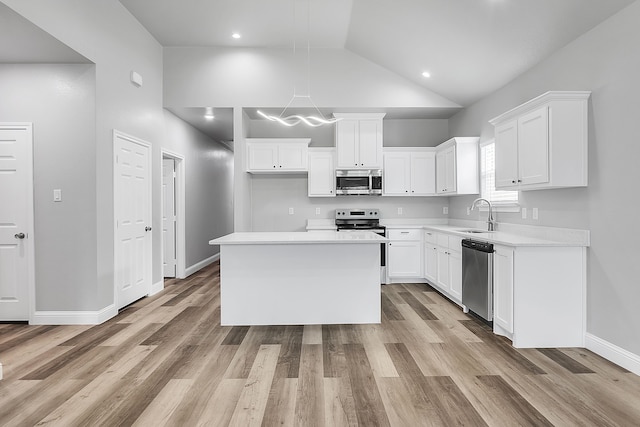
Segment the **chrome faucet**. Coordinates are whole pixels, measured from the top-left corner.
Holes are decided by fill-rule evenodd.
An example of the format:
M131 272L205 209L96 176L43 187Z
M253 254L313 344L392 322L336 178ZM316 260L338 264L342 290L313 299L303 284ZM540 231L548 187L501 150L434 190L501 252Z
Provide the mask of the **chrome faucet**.
M488 217L487 221L488 227L488 231L494 231L495 229L495 225L496 223L493 217L492 206L489 200L488 200L484 198L478 198L473 201L470 210L472 210L475 208L477 203L483 201L487 203L488 207Z

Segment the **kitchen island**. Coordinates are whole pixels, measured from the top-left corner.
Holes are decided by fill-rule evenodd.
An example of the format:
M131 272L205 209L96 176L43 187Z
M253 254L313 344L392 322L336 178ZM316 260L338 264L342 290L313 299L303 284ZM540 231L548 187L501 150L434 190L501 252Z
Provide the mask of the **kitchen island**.
M234 233L209 241L210 245L220 245L221 324L225 326L238 325L280 325L381 323L380 262L380 244L386 242L386 238L369 231L348 232L322 231L318 232L242 232Z

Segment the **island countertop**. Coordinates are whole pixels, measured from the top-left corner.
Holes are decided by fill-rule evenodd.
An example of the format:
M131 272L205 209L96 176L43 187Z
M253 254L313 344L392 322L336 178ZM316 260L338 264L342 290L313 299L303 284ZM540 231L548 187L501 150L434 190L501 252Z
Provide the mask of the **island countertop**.
M384 243L388 241L388 239L370 231L351 231L347 232L327 231L316 231L312 232L235 232L209 241L209 245L245 245L249 244L253 245L294 244L361 244Z

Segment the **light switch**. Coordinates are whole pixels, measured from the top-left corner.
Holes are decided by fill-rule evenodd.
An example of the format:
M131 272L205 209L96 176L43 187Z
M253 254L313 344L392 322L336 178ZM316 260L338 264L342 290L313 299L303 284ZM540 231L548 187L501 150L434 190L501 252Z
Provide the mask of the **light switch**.
M449 211L448 206L444 206L442 210L443 212L443 214L447 215Z
M289 213L289 215L293 215L294 213L294 208L292 207L290 207L288 211Z
M62 200L61 189L54 189L53 192L53 201L56 202L61 202Z
M527 219L527 209L528 208L524 207L520 209L522 210L521 211L522 219Z
M533 208L532 211L532 217L534 220L538 220L538 208Z

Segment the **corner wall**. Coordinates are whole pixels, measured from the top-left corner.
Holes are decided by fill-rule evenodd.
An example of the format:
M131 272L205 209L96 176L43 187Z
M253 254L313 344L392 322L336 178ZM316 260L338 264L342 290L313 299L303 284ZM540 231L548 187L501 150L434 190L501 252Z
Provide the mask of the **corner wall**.
M465 134L482 129L481 141L493 138L493 130L488 120L544 92L551 90L591 90L589 136L589 186L585 188L521 192L521 204L526 207L539 207L541 220L534 222L521 220L518 214L498 214L498 222L523 223L591 230L591 246L588 251L587 333L636 355L636 364L640 367L640 312L637 308L640 297L638 282L640 275L640 247L636 243L638 216L640 201L638 197L640 146L637 135L640 106L638 99L640 92L640 53L637 42L640 38L640 1L636 2L574 41L498 91L450 119L451 134ZM478 219L465 215L472 198L452 198L450 206L451 218Z
M185 264L187 269L219 253L219 246L209 246L208 241L226 234L233 232L233 169L234 155L227 147L215 141L168 111L164 109L165 133L163 147L184 157L186 197L186 259Z
M86 311L95 308L95 290L86 284L95 282L97 273L96 256L96 209L95 144L91 143L95 134L95 66L88 64L0 64L0 121L33 122L35 253L36 301L35 310L60 311L71 310ZM53 202L53 189L62 189L62 202Z
M153 233L153 283L162 279L162 266L159 262L161 250L161 185L161 167L159 163L163 124L162 101L162 47L118 0L82 2L74 0L2 0L3 3L95 64L95 133L81 144L91 144L95 149L95 169L81 173L72 169L65 171L79 182L96 183L93 187L95 205L91 208L95 213L94 225L86 233L96 233L96 242L85 242L82 247L94 258L90 263L96 265L96 271L82 285L87 297L80 308L74 298L68 298L68 310L100 310L114 303L114 220L113 185L113 129L119 130L152 143L152 183L153 229L158 231ZM129 77L133 69L143 76L144 84L140 89L130 84ZM54 288L65 289L60 280L52 278ZM39 309L49 310L48 306Z

